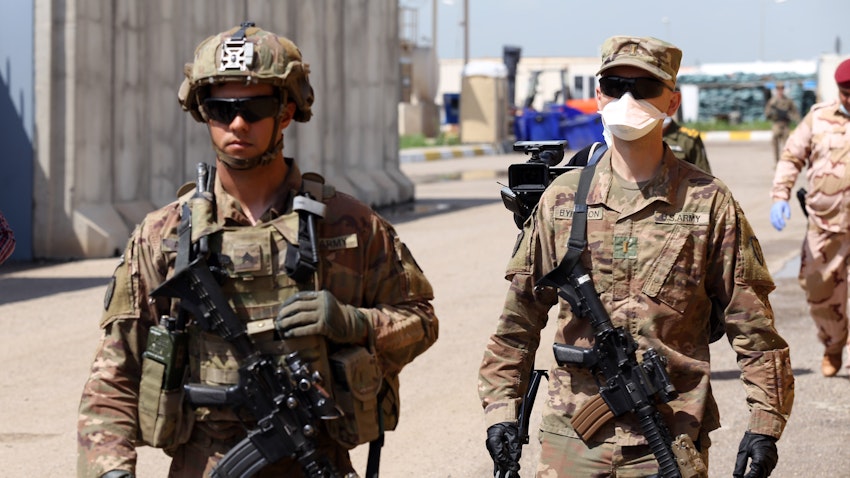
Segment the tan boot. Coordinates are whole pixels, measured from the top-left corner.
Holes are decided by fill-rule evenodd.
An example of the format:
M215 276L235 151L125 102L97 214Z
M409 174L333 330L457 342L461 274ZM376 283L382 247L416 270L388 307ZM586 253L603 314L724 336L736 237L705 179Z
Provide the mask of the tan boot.
M838 371L842 364L842 355L840 352L833 354L824 354L822 361L822 373L824 377L832 377L836 375Z

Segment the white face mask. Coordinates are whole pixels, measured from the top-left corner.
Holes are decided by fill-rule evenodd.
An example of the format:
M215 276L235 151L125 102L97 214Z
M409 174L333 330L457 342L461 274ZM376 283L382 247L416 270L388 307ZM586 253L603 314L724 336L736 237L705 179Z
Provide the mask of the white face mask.
M850 117L850 113L844 105L842 102L840 105L839 103L839 110L846 116Z
M600 112L604 124L614 137L627 141L633 141L646 135L663 119L668 116L646 100L635 100L630 92L626 92L622 97L606 104Z

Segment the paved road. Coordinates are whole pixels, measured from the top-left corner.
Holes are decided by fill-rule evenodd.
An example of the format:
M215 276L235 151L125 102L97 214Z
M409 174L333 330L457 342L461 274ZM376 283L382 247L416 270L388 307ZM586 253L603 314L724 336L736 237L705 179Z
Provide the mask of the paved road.
M510 163L526 160L519 154L404 164L402 169L417 182L417 204L383 212L392 219L435 286L435 307L441 320L440 338L433 348L406 368L402 375L402 418L399 430L388 434L381 468L384 477L482 477L491 474L491 464L483 445L484 425L476 388L476 375L486 341L494 329L508 283L501 277L517 231L499 198L498 182ZM0 362L4 366L0 384L0 476L72 477L75 460L75 425L78 400L98 338L97 322L105 284L117 261L104 259L54 264L13 264L0 267ZM795 276L795 262L805 223L795 204L788 229L780 233L773 230L768 221L769 201L767 197L773 163L767 143L746 143L708 143L709 155L715 173L731 187L757 232L779 288L771 296L779 328L791 344L797 383L796 408L780 446L780 464L773 476L840 476L850 469L850 454L842 446L850 440L850 382L844 369L836 379L823 379L819 372L820 348ZM746 423L747 412L732 351L723 340L713 345L713 385L721 410L723 427L712 434L712 477L729 476L737 445ZM168 460L157 450L144 448L140 450L139 477L163 476ZM524 476L531 476L538 448L532 439L523 459ZM366 448L361 446L352 453L359 471L365 469ZM538 352L539 364L552 363L548 345ZM543 343L551 342L554 330L546 328Z

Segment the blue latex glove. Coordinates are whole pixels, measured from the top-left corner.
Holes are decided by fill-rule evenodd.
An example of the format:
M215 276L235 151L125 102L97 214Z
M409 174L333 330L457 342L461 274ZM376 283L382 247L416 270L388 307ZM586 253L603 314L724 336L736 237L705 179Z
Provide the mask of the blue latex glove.
M790 207L788 201L780 200L773 204L770 211L770 219L773 226L776 230L780 231L786 226L786 219L790 219Z

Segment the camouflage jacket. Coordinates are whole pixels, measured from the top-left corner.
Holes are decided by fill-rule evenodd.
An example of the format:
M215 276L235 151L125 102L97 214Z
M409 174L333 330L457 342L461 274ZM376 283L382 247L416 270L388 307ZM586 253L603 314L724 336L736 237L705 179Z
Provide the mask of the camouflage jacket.
M148 293L173 274L180 217L180 205L184 198L147 215L132 235L107 291L101 323L103 333L81 401L78 425L78 476L96 477L112 469L134 470L138 440L137 406L142 354L145 349L148 331L162 312L157 302L149 299ZM356 306L369 318L373 331L371 338L385 376L397 376L402 367L428 348L437 338L438 322L430 301L434 298L431 285L390 224L366 205L347 195L338 192L323 201L327 207L326 216L318 222L321 288L331 291L340 302ZM290 172L281 188L279 198L259 220L264 224L291 211L292 196L300 190L302 177L295 164L290 162ZM218 222L230 226L251 227L238 202L222 189L217 178L214 188Z
M793 100L787 97L780 98L776 96L769 99L765 106L765 117L769 120L774 122L787 124L793 121L799 121L799 113Z
M777 164L771 194L773 200L789 200L794 185L800 172L806 167L806 207L810 223L823 230L833 232L845 232L850 230L850 169L850 118L839 111L839 104L837 100L829 103L820 103L815 105L790 135L780 159Z
M14 250L16 242L13 231L6 221L6 220L1 211L0 214L0 265L11 255Z
M707 173L711 174L711 169L707 158L707 154L699 132L693 129L679 125L675 120L671 120L671 122L664 130L663 138L676 157L695 165Z
M599 162L587 197L587 249L581 258L615 326L622 326L636 338L639 357L650 346L668 359L668 372L679 394L678 398L659 408L674 437L687 432L693 439L720 426L719 412L710 387L709 315L713 300L725 317L727 339L736 353L751 412L749 430L779 438L789 416L793 400L793 380L787 343L777 333L768 296L774 285L753 232L729 190L719 180L678 159L667 149L658 175L636 193L643 198L617 197L610 151ZM556 267L565 254L572 224L573 204L580 173L573 170L556 178L545 191L534 214L521 232L505 276L511 283L496 331L488 343L479 374L479 394L483 402L487 425L515 420L550 308L559 303L555 342L585 347L592 346L594 334L588 320L574 317L567 302L558 298L553 288L535 288L536 281ZM555 366L550 370L548 401L543 411L542 430L577 438L569 419L599 388L590 371L574 366ZM632 413L610 421L599 430L593 439L630 445L646 443Z

